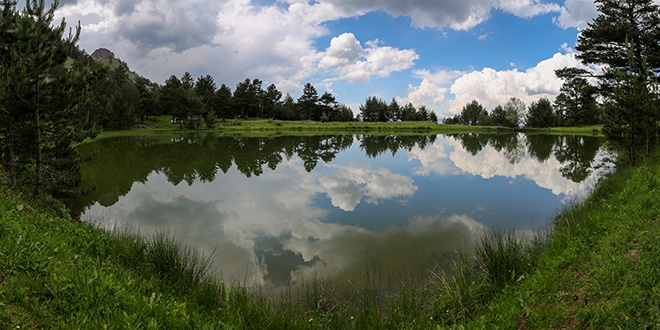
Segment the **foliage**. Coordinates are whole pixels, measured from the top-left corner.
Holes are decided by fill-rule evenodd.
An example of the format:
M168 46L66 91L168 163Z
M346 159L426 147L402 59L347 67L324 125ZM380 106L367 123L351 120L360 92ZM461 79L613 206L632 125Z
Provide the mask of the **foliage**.
M232 118L236 116L236 114L232 105L233 99L232 93L230 88L223 83L216 91L214 97L214 103L213 107L217 118L225 119L226 118Z
M80 29L64 38L65 22L53 26L54 13L58 4L56 0L48 10L43 1L32 0L26 3L25 10L19 14L12 1L4 1L0 24L3 28L0 64L0 121L1 153L4 166L9 173L12 183L31 189L33 197L39 197L44 193L63 193L75 188L80 181L79 164L80 159L71 144L82 141L89 132L89 106L88 83L93 80L91 72L80 67L66 68L65 63L74 50Z
M360 111L359 118L364 122L385 122L408 121L430 121L436 123L438 122L438 116L431 110L430 110L423 105L416 109L412 103L408 103L404 107L400 107L394 98L390 104L374 96L366 98L365 104L360 106Z
M648 75L645 63L640 72L618 72L617 76L618 82L605 104L603 133L613 145L626 154L630 164L634 165L637 160L643 157L647 158L652 150L658 146L658 125L660 118L658 110L660 103L658 97L658 85L653 75Z
M538 128L551 127L555 126L557 122L557 118L553 110L552 105L547 98L541 98L530 105L528 114L526 120L525 127L534 127Z
M578 43L576 48L579 52L576 57L587 65L597 64L606 66L607 70L600 79L601 88L604 93L608 93L611 85L618 80L616 74L617 70L625 72L638 72L643 62L647 61L648 68L655 73L660 67L660 44L656 41L660 39L660 12L653 0L635 0L631 1L615 0L595 0L599 14L578 36Z
M464 106L460 114L457 114L453 117L448 117L443 120L443 124L464 125L499 126L517 128L519 124L525 116L525 104L519 99L512 97L504 107L497 105L490 114L478 101L474 100Z
M658 124L659 120L658 107L657 74L660 69L660 45L657 41L660 37L660 9L652 0L623 1L619 0L597 0L599 16L579 35L577 48L581 53L577 56L586 65L596 64L605 66L603 75L599 77L601 94L605 99L603 132L614 145L626 154L630 164L634 164L641 157L648 157L651 151L658 143Z
M481 124L478 119L483 116L483 113L487 113L486 109L475 100L473 101L465 105L462 109L460 116L460 124L469 125L476 125Z
M317 103L319 102L319 97L317 92L314 86L310 83L306 83L303 88L303 92L297 101L299 109L300 118L308 120L313 120L317 121L320 117L319 107Z
M598 92L598 88L590 84L585 77L590 75L587 70L567 67L555 71L556 76L564 80L564 82L560 90L560 94L556 97L554 102L556 114L559 126L583 126L596 124L601 122L600 109L596 100Z
M512 127L518 127L521 123L525 121L527 109L525 103L521 100L515 97L511 97L507 103L503 107L505 114L506 122Z

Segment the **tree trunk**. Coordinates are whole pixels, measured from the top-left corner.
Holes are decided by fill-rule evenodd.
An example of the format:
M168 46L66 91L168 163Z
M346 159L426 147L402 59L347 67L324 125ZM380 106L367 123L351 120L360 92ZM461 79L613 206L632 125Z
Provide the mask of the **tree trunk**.
M7 134L7 152L9 171L10 181L12 185L16 185L17 181L17 177L14 160L14 153L13 126L13 122L10 118L9 120Z
M36 178L34 190L34 199L38 199L40 197L42 190L42 180L43 164L41 132L40 119L40 106L39 101L40 91L39 89L40 85L38 82L37 85L36 102L34 111L35 129L36 155L35 153L35 170Z

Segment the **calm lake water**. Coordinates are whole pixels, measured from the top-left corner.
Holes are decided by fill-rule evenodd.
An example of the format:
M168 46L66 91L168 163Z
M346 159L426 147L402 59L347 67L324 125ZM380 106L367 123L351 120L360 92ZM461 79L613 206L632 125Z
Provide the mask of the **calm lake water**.
M427 269L492 227L529 231L542 229L563 206L588 193L607 166L601 166L608 155L602 149L603 138L588 137L510 134L506 135L460 134L456 135L394 136L368 136L356 135L258 138L222 137L207 135L138 138L130 137L104 139L79 146L82 153L97 153L96 160L83 164L83 188L93 188L92 193L69 202L74 214L107 228L127 226L146 235L159 231L171 232L186 243L208 253L214 252L216 268L224 279L259 285L269 288L292 284L315 275L328 279L345 279L360 275L368 264L375 263L391 269Z

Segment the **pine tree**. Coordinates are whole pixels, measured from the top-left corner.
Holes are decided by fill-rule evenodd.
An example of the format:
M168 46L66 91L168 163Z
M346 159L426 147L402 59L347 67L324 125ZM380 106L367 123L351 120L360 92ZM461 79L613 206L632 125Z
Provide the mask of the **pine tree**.
M601 79L601 83L606 88L617 80L617 70L625 72L630 71L638 71L642 63L646 61L649 69L653 72L658 72L660 64L660 14L658 7L653 0L596 0L598 10L600 14L579 34L576 49L580 52L577 56L583 63L589 65L593 64L604 65L609 69ZM631 64L637 68L629 68Z
M597 0L600 15L579 35L577 48L581 53L577 56L586 65L596 64L605 66L604 73L600 78L601 92L605 99L604 116L604 132L607 138L627 153L629 162L633 165L639 157L641 149L646 151L642 154L648 156L649 151L657 145L658 117L657 83L656 76L660 69L660 10L653 0Z
M32 194L36 199L44 193L60 193L76 187L80 181L79 158L71 143L80 141L89 134L88 114L82 105L86 102L87 83L90 71L66 69L64 64L74 50L80 29L64 37L66 24L63 19L59 25L53 25L54 13L59 3L55 0L50 8L46 8L43 0L28 0L21 15L16 10L14 1L3 1L2 38L4 45L0 54L2 62L0 72L0 103L2 107L2 125L4 158L13 181L24 186L33 186Z

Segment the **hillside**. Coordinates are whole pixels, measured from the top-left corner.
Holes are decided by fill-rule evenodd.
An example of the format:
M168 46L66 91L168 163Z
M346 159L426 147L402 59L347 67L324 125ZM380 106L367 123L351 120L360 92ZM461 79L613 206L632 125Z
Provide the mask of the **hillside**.
M120 60L121 59L116 58L113 52L106 48L98 48L89 56L97 62L106 65L111 69L114 69L122 65L127 71L130 79L135 80L139 77L142 77L138 73L131 71L127 63Z

